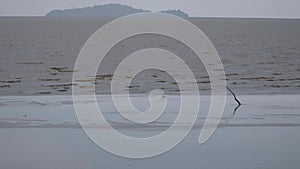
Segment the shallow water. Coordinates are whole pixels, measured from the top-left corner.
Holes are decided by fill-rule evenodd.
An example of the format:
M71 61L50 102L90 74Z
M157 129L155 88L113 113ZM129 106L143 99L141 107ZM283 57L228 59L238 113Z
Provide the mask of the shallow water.
M210 102L210 97L203 95L201 99L201 106L195 126L183 142L168 152L156 157L145 159L136 160L119 157L106 152L91 141L80 127L73 106L71 96L16 96L0 97L0 168L100 168L161 168L165 169L186 168L298 168L300 164L298 158L300 154L299 144L300 140L300 114L299 95L246 95L238 97L244 104L233 113L236 104L230 95L228 97L221 123L212 137L205 144L199 144L198 139ZM141 137L146 137L158 134L170 126L176 117L179 100L179 96L173 95L168 97L168 105L163 116L156 121L145 126L138 126L127 121L118 114L113 107L111 97L103 95L98 97L99 104L104 113L106 118L115 129L125 134ZM138 105L141 109L149 107L146 95L135 95L131 98L133 103Z
M0 95L70 95L72 85L77 85L71 83L73 70L76 59L84 43L93 33L111 20L111 19L89 17L85 18L76 17L68 18L28 17L0 17ZM239 94L299 94L300 80L299 74L300 54L300 20L294 19L219 19L191 18L190 21L201 29L210 39L216 48L224 65L229 86ZM145 35L130 38L116 45L107 55L98 73L96 80L96 93L101 94L106 94L110 92L111 75L116 67L124 57L138 50L152 47L166 49L181 57L194 72L201 92L206 94L210 92L210 84L206 71L201 63L188 48L177 41L165 37ZM154 88L158 88L170 93L178 93L178 88L173 79L163 72L151 70L140 74L134 79L131 91L135 93L145 93Z

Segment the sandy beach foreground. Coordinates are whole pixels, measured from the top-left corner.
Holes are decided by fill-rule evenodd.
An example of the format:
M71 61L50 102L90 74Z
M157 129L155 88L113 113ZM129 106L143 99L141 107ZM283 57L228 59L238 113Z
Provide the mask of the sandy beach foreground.
M136 160L119 157L106 152L91 141L79 125L73 106L71 96L18 96L0 97L0 143L1 147L0 156L0 168L18 168L22 169L37 168L48 169L79 168L158 168L168 169L181 168L237 168L241 169L252 168L297 168L300 164L298 158L300 154L299 144L300 140L300 116L299 95L264 95L256 96L247 95L240 96L241 102L247 103L234 112L236 104L232 98L228 97L221 123L213 136L204 144L199 144L198 139L210 101L209 96L202 96L201 106L195 126L192 131L183 142L168 152L156 157L145 159ZM169 96L168 106L163 116L156 121L145 126L137 126L124 119L114 110L110 96L98 96L99 104L105 116L112 126L120 132L130 135L148 137L163 131L171 125L173 120L178 115L174 112L180 100L178 95ZM142 103L146 97L142 95L136 95L131 99L142 107L147 107L146 102Z

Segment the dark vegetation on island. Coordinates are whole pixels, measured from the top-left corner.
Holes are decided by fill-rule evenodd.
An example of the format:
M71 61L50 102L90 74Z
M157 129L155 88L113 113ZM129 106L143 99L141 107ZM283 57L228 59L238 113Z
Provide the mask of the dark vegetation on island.
M111 17L119 17L131 14L146 12L150 12L152 11L141 9L137 9L126 5L116 4L106 4L104 5L98 5L91 7L78 8L59 10L53 10L46 14L46 16L92 16ZM185 13L179 9L175 10L168 10L160 11L161 13L165 13L177 16L184 18L188 18L188 14Z

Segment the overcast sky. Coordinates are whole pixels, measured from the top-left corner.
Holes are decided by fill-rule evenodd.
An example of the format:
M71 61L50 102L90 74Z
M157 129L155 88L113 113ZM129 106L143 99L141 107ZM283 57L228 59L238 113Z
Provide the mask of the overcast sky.
M0 16L42 16L51 10L56 9L63 9L76 7L76 8L109 3L119 3L128 5L137 8L147 9L155 12L156 11L168 9L180 9L186 12L191 16L210 17L238 17L271 18L300 18L300 0L0 0Z

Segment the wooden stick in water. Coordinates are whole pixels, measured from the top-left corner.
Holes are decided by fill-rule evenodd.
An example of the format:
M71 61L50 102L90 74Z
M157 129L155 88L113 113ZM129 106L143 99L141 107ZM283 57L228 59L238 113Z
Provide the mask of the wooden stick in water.
M235 100L238 104L239 106L243 104L237 99L237 98L234 92L227 86L226 87L228 90L233 96Z

